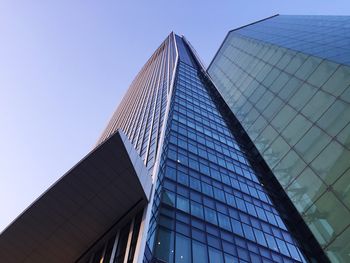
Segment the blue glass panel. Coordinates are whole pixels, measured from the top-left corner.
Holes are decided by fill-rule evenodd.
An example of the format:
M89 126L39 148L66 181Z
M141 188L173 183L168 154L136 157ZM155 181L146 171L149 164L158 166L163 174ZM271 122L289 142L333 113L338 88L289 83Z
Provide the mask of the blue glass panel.
M216 213L215 210L211 209L207 207L204 208L205 217L206 221L210 222L217 225L218 224L217 219Z
M158 178L153 212L151 222L153 227L149 229L156 232L160 224L174 233L175 253L176 262L195 262L201 259L195 253L196 247L199 255L207 255L209 262L231 262L248 262L252 260L258 260L263 254L263 248L269 252L264 254L265 259L273 259L271 252L279 254L282 260L286 261L292 258L286 252L283 244L290 244L299 253L294 241L286 241L284 233L289 233L279 225L279 214L269 199L263 186L259 181L260 175L249 162L249 150L233 134L215 99L203 80L203 76L196 66L188 63L180 56L171 102ZM276 244L274 235L286 243ZM195 254L190 255L188 244ZM189 255L193 256L191 260L183 259ZM272 240L267 241L267 233L271 236ZM275 225L274 231L270 228ZM182 248L180 242L184 243Z
M263 232L257 229L253 229L255 234L256 239L259 244L264 246L268 246L267 245Z
M177 208L185 212L189 212L189 200L179 195L177 197Z
M219 226L229 231L231 231L231 226L229 217L224 215L220 213L218 213Z
M194 216L204 219L203 212L203 206L200 204L196 202L191 201L191 214Z
M191 244L190 239L182 235L178 234L176 236L175 256L175 262L191 262L192 258L191 257Z
M194 251L193 256L193 263L206 263L208 262L208 258L207 249L205 245L199 242L193 241L192 242L192 250Z
M209 247L209 262L212 263L224 263L223 258L222 252L216 249Z
M335 61L337 63L350 65L350 32L348 29L350 26L350 18L347 16L298 16L280 15L275 17L256 23L232 32L234 34L238 34L294 50Z

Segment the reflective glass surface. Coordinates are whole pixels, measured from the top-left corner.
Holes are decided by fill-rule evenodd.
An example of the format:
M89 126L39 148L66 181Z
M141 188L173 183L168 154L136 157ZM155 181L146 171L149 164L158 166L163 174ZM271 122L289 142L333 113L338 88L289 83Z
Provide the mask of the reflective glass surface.
M132 143L138 154L139 154L150 171L152 170L155 162L159 142L160 134L163 129L163 123L167 102L170 83L175 65L176 50L175 41L175 36L172 32L153 54L137 75L129 87L127 92L112 117L98 142L100 144L119 129L121 129Z
M324 50L323 46L327 41L329 45L342 45L334 38L338 35L344 39L350 31L343 33L349 17L322 17L279 16L243 28L235 31L231 31L208 69L210 75L219 91L248 134L322 247L333 262L350 262L349 235L345 234L350 225L349 204L350 134L350 66L339 64L345 62L346 56L342 57L342 61L337 60L330 52ZM324 37L314 41L317 34ZM338 47L339 53L346 46ZM285 30L288 26L292 30Z
M337 62L337 63L350 65L350 16L298 16L280 15L248 26L235 31L238 34L280 46L298 51L315 56L325 58ZM303 69L304 74L307 74L307 70ZM327 73L322 78L327 79ZM268 52L265 57L271 56ZM275 61L279 58L275 56ZM321 71L317 73L322 74Z
M198 68L179 61L166 131L158 178L149 231L148 245L157 259L167 262L207 262L211 263L238 262L305 262L304 257L284 223L281 215L275 208L259 178L264 175L258 173L248 160L249 153L233 134L227 124L225 117L219 111L215 100L209 92Z

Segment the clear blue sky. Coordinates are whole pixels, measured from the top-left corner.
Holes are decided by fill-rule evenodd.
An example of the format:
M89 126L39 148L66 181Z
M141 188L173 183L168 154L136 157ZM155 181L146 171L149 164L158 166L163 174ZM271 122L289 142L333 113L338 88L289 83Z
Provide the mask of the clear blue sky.
M189 0L177 1L152 0L144 1L119 1L61 0L57 1L37 0L30 1L2 0L0 4L0 182L0 231L6 226L44 191L87 153L91 150L134 76L161 42L171 31L185 35L196 49L204 62L208 65L228 30L276 14L350 14L350 0L307 0L272 0L193 1Z

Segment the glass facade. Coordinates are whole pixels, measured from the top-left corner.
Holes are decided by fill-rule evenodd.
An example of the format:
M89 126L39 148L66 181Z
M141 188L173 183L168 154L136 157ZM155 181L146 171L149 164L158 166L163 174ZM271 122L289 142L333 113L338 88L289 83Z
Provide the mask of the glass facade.
M204 81L204 76L188 48L181 38L177 37L177 44L179 51L179 59L166 128L154 198L144 262L199 262L203 263L254 262L307 262L297 243L284 223L287 214L283 214L278 211L269 197L274 194L260 180L263 176L250 161L252 156L240 138L236 138L228 124L228 118L218 110L218 103Z
M142 68L133 81L124 97L112 117L97 143L97 146L101 144L120 129L128 138L143 161L148 170L152 178L157 168L155 165L159 149L161 134L164 129L164 125L166 116L166 109L170 95L170 89L177 58L177 48L175 42L175 34L171 33L157 49ZM105 234L108 238L104 237L93 245L78 262L101 263L137 262L139 256L142 236L144 236L146 216L148 207L142 207L137 215L124 215L128 219L123 219L122 222L117 222L118 225ZM112 251L109 250L112 243ZM135 214L133 210L131 214Z
M272 44L315 56L331 60L340 64L345 64L350 65L350 32L349 28L350 20L350 16L307 16L285 15L279 15L271 19L267 19L258 23L239 29L236 33L244 36Z
M152 170L156 158L160 135L163 125L167 101L169 94L171 75L175 67L176 53L174 34L170 34L150 58L135 78L129 88L127 92L111 119L98 142L99 145L118 129L122 129L132 143L139 154L144 161L149 170Z
M247 133L321 246L332 262L350 262L350 186L350 86L349 47L350 17L310 16L276 16L230 32L209 67L208 72L220 93Z

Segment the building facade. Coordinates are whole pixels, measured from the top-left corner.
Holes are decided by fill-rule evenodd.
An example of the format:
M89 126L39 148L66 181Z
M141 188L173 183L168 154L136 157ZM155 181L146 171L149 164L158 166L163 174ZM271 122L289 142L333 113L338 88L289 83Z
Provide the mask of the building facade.
M270 183L269 188L264 186L262 178L266 176L251 154L249 148L238 131L233 131L231 116L225 114L223 102L219 100L212 85L184 39L176 36L179 55L168 115L157 178L148 235L146 256L144 262L194 262L198 263L215 262L219 263L230 262L306 262L308 257L312 257L312 251L303 252L294 235L288 229L284 221L290 220L288 211L281 212L270 199L281 200Z
M230 31L209 67L208 71L218 90L237 118L306 223L332 262L349 262L350 242L350 143L350 29L350 18L331 16L292 16L278 15L253 24Z
M320 38L314 43L307 33L299 33L299 29L320 28L319 18L279 16L230 32L207 71L202 65L191 45L185 38L171 33L153 54L135 78L93 150L18 217L0 236L0 261L8 262L151 263L163 262L176 263L319 262L346 262L348 214L342 210L349 202L346 188L347 152L346 129L342 126L346 119L346 92L348 77L345 57L334 51L338 45L327 51L324 47L335 42ZM343 147L344 151L311 163L317 152L332 151L335 147ZM334 27L346 18L326 18L325 28ZM276 96L272 87L279 90L291 81L281 96ZM307 93L290 99L299 88L295 82L304 88L299 90ZM292 25L294 31L286 36L284 28ZM329 110L322 125L314 124ZM272 118L283 112L276 120L279 128L273 126ZM333 117L339 111L343 112L341 121ZM306 103L311 109L304 114L303 109ZM345 49L347 41L338 44ZM256 119L249 115L253 108ZM332 138L327 129L336 134ZM290 147L286 152L285 143ZM270 35L264 33L268 28ZM304 119L312 124L306 125ZM323 226L325 233L319 231Z
M302 221L286 206L277 205L286 202L276 185L268 179L267 171L262 168L259 162L254 162L251 146L244 137L242 128L233 125L233 117L225 107L224 101L220 98L195 53L186 39L171 33L142 69L135 79L100 139L98 145L106 140L119 129L124 132L143 161L153 182L153 187L149 203L138 215L126 222L124 227L116 230L111 239L98 243L85 254L79 261L102 262L259 262L320 262L326 260L316 246L305 246L304 243L311 243L309 233L292 229L293 223ZM112 239L115 244L115 252L111 247Z

